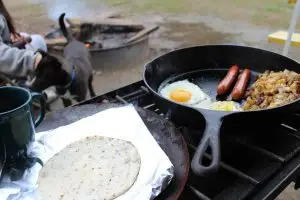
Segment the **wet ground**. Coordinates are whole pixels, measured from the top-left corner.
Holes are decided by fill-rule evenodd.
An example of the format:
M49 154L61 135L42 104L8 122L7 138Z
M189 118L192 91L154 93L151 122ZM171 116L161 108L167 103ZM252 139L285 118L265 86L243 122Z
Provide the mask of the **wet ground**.
M237 44L257 47L281 53L283 46L275 44L269 44L267 41L267 35L280 29L287 29L291 15L292 6L288 5L286 0L266 0L262 1L256 0L249 1L233 0L201 0L203 1L191 0L184 1L178 0L106 0L88 0L84 1L74 0L57 0L53 1L41 0L12 0L6 2L16 21L16 23L20 30L25 31L39 33L48 31L50 26L61 12L66 12L70 16L92 17L95 18L106 10L118 10L124 15L147 25L156 24L160 26L159 30L151 35L149 43L151 49L146 59L140 59L137 54L136 58L139 64L126 66L119 68L108 68L102 69L102 74L95 77L94 86L98 94L104 93L142 79L143 64L148 60L164 52L178 48L192 45L215 44ZM296 192L290 188L278 199L289 199L293 200L300 199L300 192ZM300 61L300 48L291 48L289 56Z

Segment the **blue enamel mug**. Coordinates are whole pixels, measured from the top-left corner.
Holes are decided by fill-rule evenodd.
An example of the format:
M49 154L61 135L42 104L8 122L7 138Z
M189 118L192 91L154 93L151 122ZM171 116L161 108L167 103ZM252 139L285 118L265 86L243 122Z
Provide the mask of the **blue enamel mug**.
M27 155L27 151L30 144L34 139L35 133L35 129L42 121L44 117L45 113L45 109L43 99L41 95L37 93L32 93L28 90L20 87L0 87L0 140L2 144L0 144L0 156L2 157L1 161L5 159L7 163L11 162L16 159L23 154ZM40 105L39 113L37 117L34 117L32 105L32 100L38 100Z

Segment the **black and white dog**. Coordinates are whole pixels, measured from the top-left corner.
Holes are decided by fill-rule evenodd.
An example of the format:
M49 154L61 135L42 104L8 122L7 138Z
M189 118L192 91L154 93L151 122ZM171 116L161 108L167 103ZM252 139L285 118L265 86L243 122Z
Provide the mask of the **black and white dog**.
M77 41L66 27L64 20L65 14L63 13L59 18L59 25L64 36L67 40L67 44L64 49L64 58L65 59L61 60L49 54L42 51L38 51L42 54L42 59L37 68L35 72L35 77L31 85L32 90L40 92L51 86L55 86L57 93L62 96L69 92L74 99L79 102L85 100L87 95L88 89L91 97L95 96L92 84L93 79L91 62L91 58L90 54L88 50L82 42ZM70 99L62 98L64 106L69 106L71 103Z

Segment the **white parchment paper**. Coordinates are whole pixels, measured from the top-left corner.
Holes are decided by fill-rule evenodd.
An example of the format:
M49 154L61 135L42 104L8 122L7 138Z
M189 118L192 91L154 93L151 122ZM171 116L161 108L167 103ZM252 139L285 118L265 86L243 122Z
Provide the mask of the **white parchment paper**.
M168 157L159 146L132 105L122 107L109 109L88 117L66 126L63 126L53 130L36 134L36 140L32 146L32 154L40 158L45 163L52 157L68 145L89 136L98 135L125 140L131 142L137 149L141 158L141 167L136 181L129 191L116 199L121 200L145 200L152 199L160 193L170 182L173 177L173 166ZM33 168L27 170L22 180L15 182L10 182L7 176L0 185L0 199L23 199L34 200L39 199L36 191L38 178L38 174L41 168L40 164L36 164Z

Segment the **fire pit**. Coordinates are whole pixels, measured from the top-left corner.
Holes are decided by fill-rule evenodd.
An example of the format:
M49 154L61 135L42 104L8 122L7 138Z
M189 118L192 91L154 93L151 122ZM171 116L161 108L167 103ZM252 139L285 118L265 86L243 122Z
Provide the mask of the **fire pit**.
M112 19L100 21L95 24L90 22L83 22L69 19L68 21L76 39L86 44L86 47L89 48L92 58L92 65L95 70L106 68L116 68L134 65L147 58L149 53L148 40L148 35L152 32L158 29L158 27L150 27L148 28L142 25L118 19ZM51 31L45 35L49 51L59 56L62 56L63 49L66 43L66 40L58 28Z

